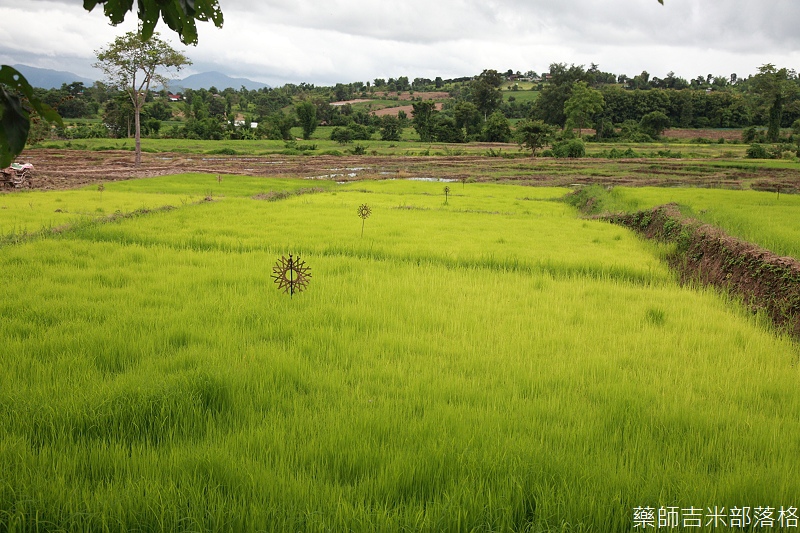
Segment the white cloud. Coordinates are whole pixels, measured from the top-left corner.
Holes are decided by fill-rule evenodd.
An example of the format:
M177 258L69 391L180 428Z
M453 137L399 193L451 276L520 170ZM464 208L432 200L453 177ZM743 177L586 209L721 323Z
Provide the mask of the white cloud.
M208 23L198 23L201 38L198 47L183 47L168 28L157 28L196 63L191 71L216 70L277 85L288 82L325 84L400 76L447 77L475 75L485 68L544 71L553 62L584 64L598 63L602 70L632 75L645 70L662 77L669 71L688 78L702 73L751 75L763 62L796 68L800 37L795 27L800 18L800 1L774 0L767 5L755 0L665 0L665 7L652 0L405 0L401 2L379 2L363 0L294 0L222 0L225 24L220 31ZM99 77L91 68L95 50L112 41L115 36L136 28L133 14L118 28L111 27L98 7L90 14L73 0L0 0L0 20L11 21L0 34L0 60L75 72L86 77Z

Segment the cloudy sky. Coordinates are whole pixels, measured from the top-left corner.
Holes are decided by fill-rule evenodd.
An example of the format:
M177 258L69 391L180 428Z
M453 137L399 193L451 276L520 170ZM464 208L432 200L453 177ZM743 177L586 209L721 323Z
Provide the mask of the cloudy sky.
M234 77L244 77L274 85L305 82L321 85L401 76L450 78L478 74L484 69L544 72L552 62L583 64L597 63L602 71L633 76L644 70L663 78L670 70L687 79L707 74L748 76L764 63L800 70L800 0L665 0L665 7L652 0L219 0L226 22L221 30L208 23L198 23L200 34L197 47L184 47L163 23L156 27L173 46L185 52L194 63L185 74L217 70ZM111 27L98 7L91 14L83 10L81 0L0 0L0 63L67 70L91 79L101 79L101 74L92 68L94 53L122 33L136 29L136 18L132 13L121 26Z

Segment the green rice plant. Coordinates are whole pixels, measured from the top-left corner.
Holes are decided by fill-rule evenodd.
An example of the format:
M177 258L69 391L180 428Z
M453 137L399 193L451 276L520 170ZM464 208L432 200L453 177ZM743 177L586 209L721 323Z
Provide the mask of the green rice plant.
M615 188L614 190L621 200L633 205L638 209L644 209L671 202L679 203L688 214L703 221L720 227L733 236L755 243L778 254L800 258L800 197L796 195L784 195L779 198L773 193L748 190L739 191L734 190L686 188Z
M555 201L565 190L474 184L459 211L441 208L441 183L397 180L336 186L331 192L267 202L253 200L241 184L215 201L79 227L56 238L40 239L0 248L0 354L0 529L12 531L630 531L635 507L797 506L800 396L797 345L771 332L764 321L712 291L678 285L657 258L660 249L613 225L576 218L574 208ZM293 303L273 288L265 268L289 243L314 265L314 283ZM382 210L371 239L363 240L349 232L354 194L369 195L369 205ZM165 176L141 185L186 191L189 184Z

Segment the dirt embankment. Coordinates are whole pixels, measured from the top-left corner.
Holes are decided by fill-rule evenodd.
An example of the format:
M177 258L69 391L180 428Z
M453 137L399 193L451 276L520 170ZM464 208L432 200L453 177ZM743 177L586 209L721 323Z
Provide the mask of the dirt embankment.
M676 251L669 259L671 267L678 271L683 281L698 281L704 284L716 286L742 298L744 302L754 310L764 310L779 330L787 331L796 338L800 338L800 261L790 257L781 257L763 248L730 236L718 228L684 216L674 203L648 210L629 214L601 215L603 219L629 227L649 238L677 243Z

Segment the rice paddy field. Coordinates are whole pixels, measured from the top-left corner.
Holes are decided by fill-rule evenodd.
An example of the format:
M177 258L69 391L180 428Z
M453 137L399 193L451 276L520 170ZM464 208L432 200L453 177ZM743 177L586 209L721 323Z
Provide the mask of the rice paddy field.
M356 531L633 531L644 529L643 510L665 510L674 529L727 530L722 527L691 528L695 516L725 513L725 525L748 509L747 530L790 530L800 502L800 377L798 345L718 292L679 285L661 259L665 250L619 227L583 218L560 199L569 189L478 183L396 180L350 182L185 174L111 183L70 191L32 192L0 196L0 229L6 237L0 249L0 531L276 531L321 532ZM312 271L307 290L291 296L279 291L271 276L277 259L298 254ZM641 206L655 200L656 192L642 191ZM771 507L774 525L756 520ZM372 209L364 221L356 213L363 203Z
M363 147L367 154L393 157L406 156L493 155L497 157L528 159L530 155L529 151L523 150L515 143L482 143L476 142L457 144L419 142L419 136L413 128L404 128L400 141L386 141L376 140L358 141L343 145L330 139L334 126L319 126L308 141L287 142L280 140L210 140L141 138L142 150L147 153L224 154L256 155L260 156L277 154L334 155L343 156L352 153L357 146ZM688 138L665 139L657 143L587 143L586 150L589 157L605 158L614 149L622 154L629 147L634 153L633 158L647 157L666 160L673 163L682 159L692 159L730 162L734 159L736 165L742 165L748 145L740 143L717 144L697 143ZM40 147L47 149L89 151L134 150L133 139L88 138L84 139L47 141ZM796 166L796 160L763 160L761 163ZM300 128L293 128L292 135L298 140L302 134Z
M662 188L647 187L639 188L623 187L613 191L616 200L630 210L645 209L672 202L679 204L685 213L706 222L722 228L729 234L757 244L778 254L800 258L800 196L749 190L742 191L714 189Z

